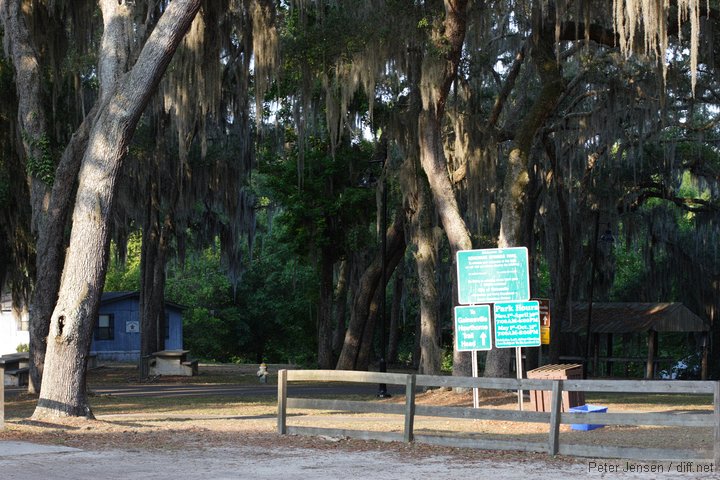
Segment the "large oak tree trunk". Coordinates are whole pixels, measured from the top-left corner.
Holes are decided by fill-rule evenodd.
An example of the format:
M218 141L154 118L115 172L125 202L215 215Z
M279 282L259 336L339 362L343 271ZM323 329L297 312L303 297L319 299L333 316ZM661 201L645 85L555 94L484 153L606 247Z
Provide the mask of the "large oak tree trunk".
M333 369L332 341L333 327L333 292L334 254L331 247L326 247L321 250L320 267L320 295L318 313L317 331L318 353L318 366L322 369Z
M440 332L439 297L437 285L437 243L433 233L434 228L432 219L433 213L432 199L426 177L419 171L415 178L415 194L409 198L415 200L410 217L412 236L412 241L415 247L414 254L418 278L418 291L420 299L420 355L418 367L418 372L425 374L440 374L442 351L440 343Z
M401 333L400 322L402 313L402 309L404 286L404 262L402 258L395 273L395 278L393 286L393 291L392 302L390 312L390 319L388 336L387 355L387 362L389 366L398 363L398 350Z
M167 254L171 226L168 217L163 222L160 216L160 212L150 206L143 230L140 271L141 271L140 308L140 320L141 324L140 333L140 353L141 359L165 348L165 338L164 331L165 323L164 294L166 274ZM157 184L151 187L152 204L158 200ZM141 367L141 374L147 374Z
M364 333L370 312L373 297L380 281L382 266L381 252L379 252L363 274L353 302L353 306L342 350L336 366L337 370L351 370L356 369L357 362L363 340ZM393 223L387 230L387 255L391 260L397 251L404 252L405 244L402 215L396 215Z
M441 125L449 92L457 73L466 32L467 10L467 0L445 0L446 15L443 24L443 32L437 34L438 43L437 48L446 54L441 58L436 55L426 55L422 70L423 98L423 109L419 117L418 127L419 133L420 162L426 174L437 210L444 230L448 238L453 260L457 251L470 249L472 245L470 234L460 212L449 175L447 162L443 149ZM470 375L470 358L467 353L454 351L453 375Z
M332 348L334 356L339 356L342 346L346 328L346 323L345 319L347 302L347 297L349 280L351 268L351 259L345 259L340 262L338 276L338 280L335 289L333 304L334 330L333 331Z
M174 226L171 213L163 210L162 196L166 196L175 200L168 203L173 206L178 202L179 190L178 185L164 185L161 192L163 165L168 161L166 154L168 148L163 131L170 125L164 115L158 123L157 130L158 139L147 179L147 189L148 194L143 222L140 270L141 274L140 297L140 373L141 377L149 373L143 360L153 353L165 349L165 331L166 323L165 300L166 269L170 244Z
M381 310L385 304L382 300L382 296L386 295L387 285L393 273L403 256L405 251L404 241L398 248L388 249L387 256L386 272L384 280L379 281L370 306L368 318L363 333L362 341L356 361L355 369L360 370L368 370L371 360L371 353L373 350L374 340L377 336L378 343L387 342L383 331L376 332L375 326L377 325L379 316L386 313ZM382 357L382 346L380 346L377 359Z
M43 168L54 172L55 167L49 152L42 149L40 143L48 141L46 114L41 93L42 89L41 83L42 77L39 56L33 41L19 0L2 0L0 6L6 44L15 69L15 80L18 102L18 124L21 130L26 163L31 162L34 167L28 167L28 183L31 195L32 230L36 237L36 280L30 303L30 372L29 391L36 394L40 388L45 352L45 341L49 326L49 319L56 301L62 267L64 238L63 230L73 185L79 166L80 156L64 155L59 168L54 177L54 187L51 194L50 183L53 179L47 176L41 177ZM87 138L87 129L80 128L70 145L80 143Z
M200 0L175 0L169 4L142 50L134 67L119 83L105 91L97 120L92 128L79 175L79 183L73 215L73 225L56 307L51 317L43 382L37 407L33 416L39 418L50 416L93 416L85 393L86 365L94 323L96 318L107 266L109 246L109 227L118 172L138 121L174 53L200 7ZM102 0L101 6L106 24L122 21L121 5L109 0ZM115 38L121 45L125 45L125 38Z
M530 206L527 200L533 186L530 181L529 163L535 135L548 117L553 113L564 88L553 47L553 33L542 29L535 38L532 54L542 86L537 98L518 128L513 147L509 153L506 175L503 188L502 215L498 245L501 248L513 247L530 244L531 224L528 218L535 213L526 211ZM495 349L488 352L484 373L485 377L509 377L511 349Z

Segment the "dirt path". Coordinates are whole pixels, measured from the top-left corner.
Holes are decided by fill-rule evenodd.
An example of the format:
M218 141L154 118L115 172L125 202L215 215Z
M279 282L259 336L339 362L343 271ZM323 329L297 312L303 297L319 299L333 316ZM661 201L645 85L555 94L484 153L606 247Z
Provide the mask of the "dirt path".
M388 443L337 438L277 435L275 402L253 398L276 387L247 381L245 370L211 371L206 376L162 385L140 385L127 381L134 372L128 368L107 369L94 373L97 380L93 401L97 421L67 419L61 423L31 421L35 399L18 394L8 404L6 429L0 432L0 480L127 479L144 478L177 479L367 479L483 479L561 480L566 478L641 479L720 479L716 468L694 463L683 464L627 462L623 460L590 460L517 452L451 448L411 443ZM611 426L590 432L574 432L565 424L560 434L571 443L580 443L653 447L712 445L712 428L681 429L674 427L657 430L640 427ZM506 440L547 442L547 425L489 421L456 421L441 417L417 417L415 431L456 432ZM369 430L401 431L402 418L294 409L288 418L288 424ZM613 411L709 411L706 402L677 405L634 403L626 405L613 404ZM440 390L418 395L418 405L470 406L471 396ZM481 397L483 408L514 409L514 394L494 394ZM383 401L392 403L404 401L398 396ZM228 383L236 383L232 392L226 391ZM310 384L299 388L314 389Z
M502 478L506 480L554 480L578 477L612 479L659 479L720 478L716 475L693 473L679 474L677 465L661 464L638 464L615 461L569 463L535 459L496 460L493 453L479 452L476 458L437 454L428 456L406 455L396 451L351 451L344 448L329 449L251 446L245 445L213 447L164 451L131 449L91 450L70 450L20 455L8 455L8 451L0 440L0 477L9 480L26 480L49 479L57 480L98 479L108 480L146 478L177 479L285 479L311 479L315 480L380 478L395 479L441 479ZM627 469L662 469L658 472L632 472ZM333 443L329 440L317 440L321 442Z

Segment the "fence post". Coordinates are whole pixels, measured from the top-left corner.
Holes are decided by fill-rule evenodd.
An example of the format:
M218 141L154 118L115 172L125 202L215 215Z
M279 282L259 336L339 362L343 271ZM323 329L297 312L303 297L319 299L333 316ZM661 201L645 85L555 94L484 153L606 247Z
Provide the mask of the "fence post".
M278 371L278 402L277 423L278 433L282 435L287 433L286 423L287 397L287 370L283 369Z
M720 465L720 381L716 381L714 385L714 458L714 464L716 471Z
M552 394L549 435L549 444L548 453L551 455L557 455L559 448L559 436L560 420L562 401L562 380L554 380L552 383Z
M416 377L413 373L407 376L406 385L406 395L405 414L404 437L404 442L412 442L414 438L414 434L413 432L414 426L415 404L415 397Z
M4 384L5 380L5 370L4 365L0 365L0 430L3 430L5 427L5 388Z

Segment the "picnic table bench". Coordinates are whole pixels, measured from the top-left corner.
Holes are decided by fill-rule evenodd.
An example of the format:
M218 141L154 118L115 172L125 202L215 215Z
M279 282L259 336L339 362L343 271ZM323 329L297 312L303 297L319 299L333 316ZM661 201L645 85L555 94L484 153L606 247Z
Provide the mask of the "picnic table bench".
M149 369L150 375L167 375L190 376L194 376L198 374L198 361L188 359L189 350L161 350L163 351L154 352L150 360Z
M25 352L18 352L20 353L7 354L0 357L0 367L4 371L3 379L4 385L13 386L24 386L28 384L29 376L29 353Z

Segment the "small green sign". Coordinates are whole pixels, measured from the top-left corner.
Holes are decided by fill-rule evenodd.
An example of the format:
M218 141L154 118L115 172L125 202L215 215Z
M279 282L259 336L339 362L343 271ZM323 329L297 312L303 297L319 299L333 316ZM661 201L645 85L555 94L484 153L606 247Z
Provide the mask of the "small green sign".
M532 347L541 345L539 301L525 301L523 302L503 302L494 304L494 327L495 344L497 348Z
M461 351L488 350L492 349L490 305L478 305L476 306L461 306L455 307L455 328L456 350Z
M457 252L457 263L459 303L466 305L500 302L523 301L530 299L528 259L528 252L526 247L469 250Z

